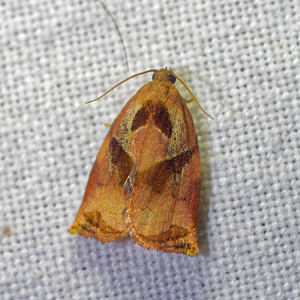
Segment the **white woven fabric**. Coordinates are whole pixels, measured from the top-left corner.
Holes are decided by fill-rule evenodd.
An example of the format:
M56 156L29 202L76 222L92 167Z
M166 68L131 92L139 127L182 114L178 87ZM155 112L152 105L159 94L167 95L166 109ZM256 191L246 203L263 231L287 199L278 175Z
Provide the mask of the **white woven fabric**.
M104 2L117 23L125 43L129 62L129 73L126 69L124 50L113 20L99 0L45 1L0 0L0 62L1 66L0 91L0 227L10 226L9 235L0 235L0 299L230 299L300 299L300 271L299 222L300 206L300 5L299 0L242 0L140 1L136 0ZM211 120L204 116L194 103L190 107L199 135L203 179L200 218L201 252L209 254L192 257L146 250L136 245L129 239L104 245L97 241L66 233L81 202L90 170L99 148L108 130L102 122L111 123L126 102L142 85L151 79L151 74L129 81L97 103L85 105L85 101L92 99L129 75L151 68L158 68L168 66L185 79L205 109L216 118Z

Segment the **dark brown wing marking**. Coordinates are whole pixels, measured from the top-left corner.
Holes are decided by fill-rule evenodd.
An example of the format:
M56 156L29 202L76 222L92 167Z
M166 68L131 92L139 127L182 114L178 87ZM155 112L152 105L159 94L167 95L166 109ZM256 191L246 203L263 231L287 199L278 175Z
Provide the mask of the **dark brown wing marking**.
M149 118L150 114L151 114L155 124L166 136L170 138L172 134L173 128L167 108L161 103L158 103L153 109L153 105L151 101L147 101L136 113L131 125L131 130L134 131L140 127L146 125L149 120Z
M94 237L98 236L97 235L97 231L101 230L101 232L107 235L112 235L118 233L122 233L117 231L107 224L103 219L99 211L90 211L83 213L83 216L85 220L86 221L82 221L80 224L77 224L78 229L81 229L80 233L83 234L87 234L91 235Z
M188 230L176 225L171 225L169 229L167 231L163 232L158 235L151 235L143 238L150 240L154 242L159 242L161 243L172 240L177 240L187 235L188 234Z
M154 115L153 114L154 121L157 127L165 134L170 138L171 137L173 128L168 111L166 107L161 103L160 103L156 105Z
M170 176L174 174L180 174L183 167L188 163L190 159L192 154L192 150L188 150L184 152L172 158L173 159L166 160L156 164L148 170L137 173L137 184L141 183L150 186L154 192L161 193L164 191L164 188Z
M146 124L149 116L149 111L146 106L141 106L143 107L139 109L135 115L135 116L132 122L131 129L133 131Z
M119 173L119 180L120 186L124 184L132 169L134 165L133 161L126 151L124 150L115 137L114 136L111 140L109 148L110 148L111 161L114 169L114 171Z

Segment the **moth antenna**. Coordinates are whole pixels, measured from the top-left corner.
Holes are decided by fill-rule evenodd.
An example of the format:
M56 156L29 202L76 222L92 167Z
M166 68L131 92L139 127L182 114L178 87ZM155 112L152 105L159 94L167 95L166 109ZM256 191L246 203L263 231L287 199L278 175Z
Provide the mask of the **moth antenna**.
M126 50L125 43L120 30L116 20L115 18L102 1L100 1L101 4L103 8L110 17L120 38L122 46L125 56L125 61L127 69L127 72L129 72L129 68L127 52Z
M97 101L99 100L114 89L122 84L127 81L135 77L151 72L155 72L156 71L155 69L152 69L139 73L133 75L120 82L107 91L103 94L97 98L89 101L87 102L86 103L86 104Z
M203 107L202 107L197 99L197 98L192 92L184 81L179 76L174 73L173 73L174 75L181 83L192 97L192 99L186 100L184 101L188 103L189 102L195 101L202 112L206 115L212 119L214 119L210 114L205 111Z

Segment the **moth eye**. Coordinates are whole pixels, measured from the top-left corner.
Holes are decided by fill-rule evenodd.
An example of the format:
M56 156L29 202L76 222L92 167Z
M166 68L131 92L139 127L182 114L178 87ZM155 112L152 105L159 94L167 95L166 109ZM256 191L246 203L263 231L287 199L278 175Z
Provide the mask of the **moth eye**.
M176 77L174 75L170 74L168 76L169 81L174 84L176 81Z

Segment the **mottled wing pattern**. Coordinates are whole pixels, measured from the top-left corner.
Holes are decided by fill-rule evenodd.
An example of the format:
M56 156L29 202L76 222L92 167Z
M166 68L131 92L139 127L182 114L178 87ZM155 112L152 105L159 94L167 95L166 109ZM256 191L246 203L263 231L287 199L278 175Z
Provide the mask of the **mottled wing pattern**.
M128 206L126 220L133 239L145 248L162 250L162 251L183 253L194 255L198 253L196 226L197 213L200 196L200 158L194 125L189 111L174 86L166 82L160 85L160 93L155 94L156 86L152 85L152 96L150 101L144 103L137 114L139 122L134 123L132 136L133 144L142 144L141 151L136 152L136 167L129 176L131 184L128 200Z
M128 112L132 111L136 105L136 96L134 96L126 105L116 119L105 139L103 144L100 149L90 175L83 201L74 222L68 231L71 233L77 233L89 237L93 237L103 242L108 242L112 240L125 237L129 234L124 219L126 207L125 196L123 186L134 165L134 158L129 155L127 151L130 131L126 128L126 122L132 121L128 116Z

